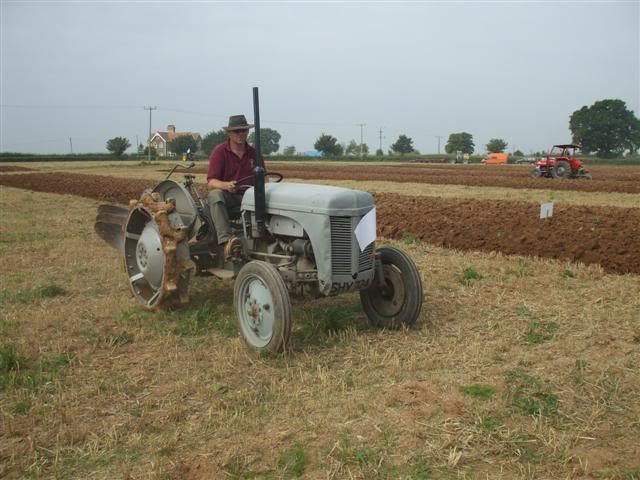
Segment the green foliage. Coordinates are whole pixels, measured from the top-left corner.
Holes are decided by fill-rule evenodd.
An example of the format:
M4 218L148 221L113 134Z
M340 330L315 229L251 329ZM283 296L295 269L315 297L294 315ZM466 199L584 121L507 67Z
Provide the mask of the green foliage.
M189 151L194 154L198 149L198 142L194 139L192 135L180 135L170 142L168 144L168 148L171 152L181 155Z
M524 153L523 152L519 150L515 150L513 153L513 156L516 157L524 157Z
M490 140L488 144L486 146L487 151L491 153L503 153L506 148L508 144L507 142L502 139L495 139L495 138Z
M472 135L466 132L462 132L458 133L451 133L445 146L445 150L447 154L452 154L458 151L464 153L471 154L474 152L475 146Z
M566 268L562 273L562 277L565 278L575 278L576 276L576 274L570 269Z
M525 332L524 339L527 343L539 344L552 339L559 328L558 324L554 322L539 322L535 321L530 323L527 332Z
M151 155L150 155L152 159L156 159L157 155L157 151L155 147L150 147L151 151ZM143 154L145 156L149 156L149 147L144 147Z
M466 268L463 273L458 279L461 284L465 285L469 285L476 280L480 280L484 277L473 268Z
M130 334L125 331L117 334L112 334L108 335L103 339L107 344L112 347L124 345L131 343L133 343L134 339L133 335Z
M547 415L556 414L559 401L558 396L545 387L541 381L521 371L515 370L507 373L506 378L507 384L509 388L508 394L511 400L512 405L523 412L530 415Z
M303 445L298 442L281 454L278 459L277 464L282 473L286 474L286 478L299 478L303 476L307 460L307 455Z
M171 318L178 317L178 324L172 332L183 337L201 336L213 331L218 331L227 336L232 336L237 333L235 325L218 312L216 305L209 303L202 306L180 309L168 315Z
M108 140L106 145L106 149L110 152L117 158L121 158L123 154L131 145L128 139L124 137L115 137Z
M375 156L376 155L377 156L384 156L384 153L382 149L378 149L377 148Z
M22 416L26 416L29 412L32 406L31 401L29 400L22 400L24 401L20 401L15 404L13 409L15 413Z
M480 426L484 431L489 432L495 431L500 425L500 422L495 419L491 417L484 417L480 422Z
M323 133L319 137L314 144L314 148L318 151L322 152L323 156L334 157L343 155L343 147L338 143L336 138L330 135Z
M0 292L0 304L7 302L17 302L25 304L33 302L56 297L64 294L67 292L61 287L54 284L46 284L48 285L39 286L31 289L23 290L16 292L8 292L4 291Z
M281 138L280 133L275 130L267 128L261 128L260 131L261 151L263 155L269 155L278 151L279 147L279 142ZM248 138L248 142L253 145L255 145L255 132L251 132Z
M221 129L217 131L212 131L205 135L202 140L201 149L206 155L210 155L213 150L215 146L226 141L227 139L227 133Z
M361 145L354 140L351 140L345 150L345 155L350 156L350 155L355 156L361 156L361 146L362 148L362 156L365 156L369 154L369 147L365 142Z
M571 115L569 125L574 141L582 145L582 149L584 153L597 152L598 157L607 158L613 158L621 155L625 150L634 153L640 148L640 119L636 117L632 111L628 110L624 101L617 99L608 99L597 101L590 107L584 106Z
M24 362L23 358L18 354L15 345L11 344L7 344L0 347L0 374L6 373L6 372L18 370Z
M460 391L465 395L484 400L490 399L494 396L496 391L494 387L488 385L476 384L472 384L472 385L460 387Z
M394 144L390 146L391 150L395 153L399 153L402 155L413 152L414 151L413 144L413 140L405 135L400 135Z
M292 156L296 154L296 150L295 146L291 145L293 146L288 146L284 148L283 153L283 155L288 156Z

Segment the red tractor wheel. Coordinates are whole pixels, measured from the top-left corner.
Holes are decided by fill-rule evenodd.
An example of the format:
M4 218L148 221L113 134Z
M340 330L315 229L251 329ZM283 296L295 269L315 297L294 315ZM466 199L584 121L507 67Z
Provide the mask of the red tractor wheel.
M571 177L571 168L569 163L565 161L558 161L551 171L553 178L558 179L565 179Z

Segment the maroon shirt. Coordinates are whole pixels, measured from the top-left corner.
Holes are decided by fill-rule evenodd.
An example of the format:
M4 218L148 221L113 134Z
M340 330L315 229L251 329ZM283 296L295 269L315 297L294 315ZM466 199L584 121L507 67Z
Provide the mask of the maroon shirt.
M222 181L234 181L243 180L238 185L254 185L253 169L255 165L255 149L247 143L245 153L241 159L231 150L230 144L230 140L228 140L216 146L212 152L209 161L207 177L207 181L213 178Z

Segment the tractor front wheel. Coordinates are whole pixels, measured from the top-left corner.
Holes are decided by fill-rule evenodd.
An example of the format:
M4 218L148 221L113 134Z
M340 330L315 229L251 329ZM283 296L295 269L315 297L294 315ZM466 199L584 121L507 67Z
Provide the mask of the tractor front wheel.
M236 279L234 287L234 298L238 324L240 332L246 344L251 350L259 351L282 352L288 344L291 328L291 305L289 295L284 282L277 269L271 264L261 261L251 261L242 267Z
M542 172L539 168L535 168L530 172L530 176L534 178L539 178L542 176Z
M375 326L393 329L398 328L402 325L410 326L414 324L419 317L423 301L423 292L420 274L414 262L407 254L400 250L392 247L383 247L377 250L379 257L375 260L382 263L383 278L379 279L377 273L373 284L370 288L360 291L361 303L370 323Z
M564 161L560 161L552 168L552 174L553 178L558 179L566 179L570 177L572 171L570 166L568 162Z

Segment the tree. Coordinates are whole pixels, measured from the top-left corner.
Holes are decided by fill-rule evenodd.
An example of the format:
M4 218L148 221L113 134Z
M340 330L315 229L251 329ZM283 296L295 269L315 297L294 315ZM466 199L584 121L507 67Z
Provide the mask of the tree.
M196 140L190 135L182 135L175 138L175 139L168 143L168 147L170 151L176 154L180 155L185 153L188 151L195 153L198 149L198 144Z
M123 154L131 145L128 139L124 137L115 137L107 141L106 148L109 152L113 153L116 158L121 158Z
M413 140L405 135L400 135L395 143L390 146L391 150L396 153L400 153L402 156L406 153L410 153L414 151L413 145Z
M283 154L287 156L291 156L295 155L296 151L295 146L288 146L284 148L283 153Z
M275 130L267 128L261 128L260 131L261 148L262 154L267 155L277 152L279 148L279 142L281 138L280 133ZM248 142L253 145L255 145L255 132L252 132L248 138Z
M205 135L202 141L201 149L204 153L208 155L212 152L216 145L225 142L227 138L227 133L221 129L217 131L212 131Z
M491 153L503 153L506 148L508 144L508 143L501 139L491 139L487 145L486 146L487 151Z
M345 150L345 154L348 155L360 156L361 152L361 145L354 140L351 140ZM362 146L362 155L365 156L369 154L369 148L367 144L363 143Z
M518 150L517 150L513 152L513 156L519 157L523 157L524 155L522 151Z
M573 141L582 145L582 149L584 153L596 152L598 157L612 158L620 155L626 150L634 154L640 147L640 120L634 115L633 111L628 110L624 101L617 99L607 99L598 101L589 107L585 106L571 114L569 126L573 136Z
M376 156L384 156L384 151L380 148L376 150Z
M343 154L343 147L340 145L335 137L322 133L320 137L316 141L314 144L314 148L319 151L325 156L339 156Z
M157 156L157 152L156 148L152 146L151 149L151 153L150 155L154 160ZM148 156L149 154L149 147L144 147L143 154L144 156Z
M446 153L451 154L461 150L462 153L473 154L475 146L473 142L473 138L472 135L466 132L462 132L458 133L454 133L450 134L448 141L445 147Z

